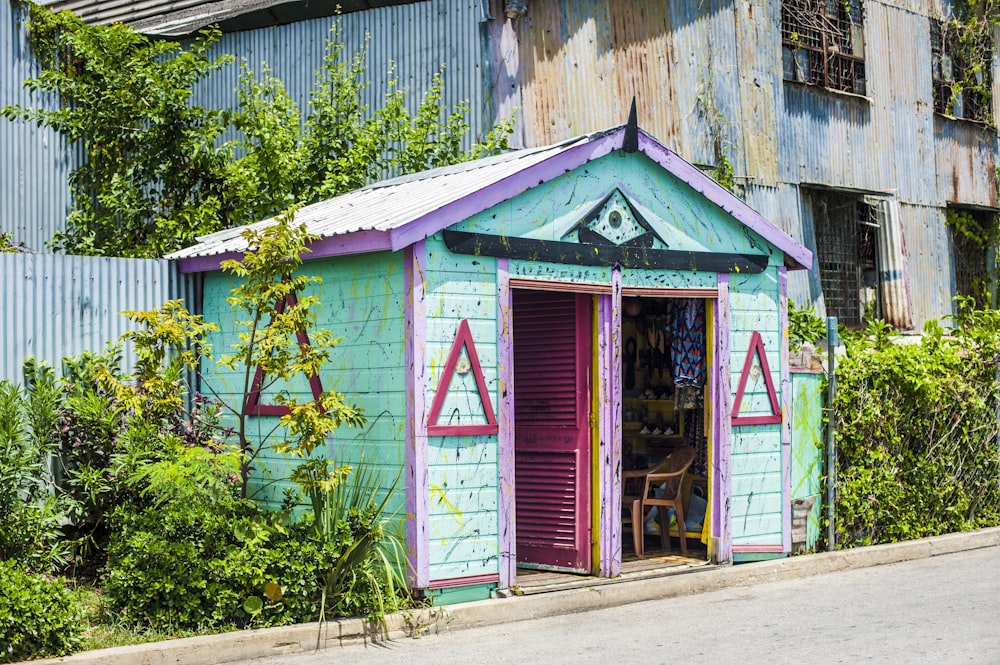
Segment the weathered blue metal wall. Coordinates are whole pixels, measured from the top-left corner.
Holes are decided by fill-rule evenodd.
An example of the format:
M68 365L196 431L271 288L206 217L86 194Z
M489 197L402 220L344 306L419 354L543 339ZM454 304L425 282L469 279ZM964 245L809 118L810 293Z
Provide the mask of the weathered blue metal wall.
M0 379L21 383L23 361L31 356L48 361L58 370L63 357L89 350L99 352L133 326L120 312L124 310L144 310L156 308L169 299L184 298L187 307L195 311L200 309L200 290L190 276L180 276L170 261L67 256L48 254L0 254L0 282L5 296L0 303ZM133 367L134 356L130 348L125 347L124 369Z
M487 93L489 80L485 40L480 37L485 29L486 14L481 0L430 0L347 14L340 17L346 53L350 56L363 46L368 35L367 73L372 82L365 92L365 102L371 111L383 105L392 65L400 86L409 89L412 110L430 83L433 75L444 67L445 88L442 102L449 108L464 100L469 102L472 133L478 137L491 123L490 97ZM224 34L214 52L237 55L237 61L216 72L197 89L195 102L207 107L232 108L236 100L234 92L240 76L240 61L245 60L252 70L259 72L263 61L283 83L292 98L306 113L316 71L322 66L327 41L335 18L308 20L286 25Z
M498 92L498 105L521 106L525 112L523 138L527 146L541 145L622 123L633 94L637 99L639 123L694 164L716 167L719 146L734 167L736 189L759 211L815 251L811 215L803 203L802 186L853 192L874 205L886 200L899 210L908 256L888 254L889 264L880 266L885 275L907 274L913 304L885 314L919 328L925 320L951 313L954 257L944 219L948 205L996 208L996 132L987 125L935 115L931 80L930 19L945 16L945 4L934 0L865 0L866 96L836 92L783 80L781 44L781 3L667 2L588 0L571 4L552 0L532 0L528 15L513 26L520 75L514 89ZM815 275L791 274L789 295L795 302L822 302L820 284Z
M33 124L0 119L0 233L9 232L15 243L22 243L32 251L45 251L45 243L58 231L63 229L70 202L68 176L72 168L72 156L62 139L54 131L38 128ZM41 95L31 93L22 87L24 79L37 75L38 71L27 41L26 29L20 24L23 12L12 7L10 0L1 0L0 5L0 106L16 104L33 107L52 102Z

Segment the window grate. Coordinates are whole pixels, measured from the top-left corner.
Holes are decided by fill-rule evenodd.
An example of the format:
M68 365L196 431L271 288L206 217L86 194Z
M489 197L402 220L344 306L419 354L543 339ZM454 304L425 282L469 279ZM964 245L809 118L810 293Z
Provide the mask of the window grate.
M878 274L879 222L876 208L857 196L837 192L811 191L808 200L813 216L820 281L827 313L852 329L863 326L865 313L880 316Z
M784 0L781 5L784 75L786 79L824 86L831 89L865 95L867 93L865 71L863 27L864 14L861 0Z
M993 57L993 43L989 33L985 33L981 39L962 45L949 25L939 20L930 19L930 32L932 76L932 88L935 111L940 114L982 122L990 122L991 67L974 68L972 53L979 53L979 59L991 64ZM973 77L977 80L975 85L965 85L966 80Z

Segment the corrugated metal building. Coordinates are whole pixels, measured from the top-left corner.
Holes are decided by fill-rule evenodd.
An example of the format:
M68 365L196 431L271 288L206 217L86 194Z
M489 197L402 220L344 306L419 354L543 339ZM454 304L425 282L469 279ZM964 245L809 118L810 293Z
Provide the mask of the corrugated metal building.
M174 263L166 260L124 259L97 257L64 256L52 254L0 253L0 281L4 286L5 296L0 304L0 379L21 383L23 362L29 357L47 361L59 370L62 358L85 351L102 352L108 342L117 341L120 335L133 327L121 311L155 309L169 299L183 298L189 307L200 308L200 280L180 275ZM132 349L126 345L123 349L123 362L126 368L132 367L135 359Z
M555 141L621 120L633 94L638 98L640 122L691 161L712 169L724 154L735 169L735 187L749 203L815 251L817 267L841 265L851 275L794 275L789 290L795 302L813 301L857 325L867 299L898 327L919 327L923 321L951 313L951 297L956 293L956 255L945 217L949 206L993 213L997 206L995 130L986 123L948 117L934 110L932 22L948 15L941 3L892 0L812 3L790 0L781 3L683 2L637 2L532 0L526 15L493 34L519 66L513 86L495 90L499 106L524 108L522 139L526 146ZM807 62L807 25L796 26L796 14L826 6L825 39L842 27L840 50L811 51L827 64L829 80L817 80L815 60ZM821 225L835 224L836 246L824 246L832 234L817 232ZM783 34L783 7L793 15ZM852 253L846 264L836 248Z
M855 325L867 305L901 328L919 328L925 320L952 313L951 299L967 280L957 268L966 260L944 222L949 206L986 216L996 210L996 131L986 123L950 117L933 93L942 75L940 37L934 21L949 16L948 0L852 0L848 2L733 3L723 0L648 2L637 0L529 0L526 15L506 18L504 0L426 0L418 2L344 3L343 28L348 47L354 50L369 33L369 106L383 99L390 60L396 62L398 79L418 97L434 72L446 63L446 104L469 99L473 133L479 135L495 119L518 110L517 148L545 145L623 122L633 95L638 99L640 124L684 157L710 171L727 161L735 170L734 188L755 208L813 250L820 273L793 275L789 294L796 303L813 302ZM226 29L218 51L238 54L256 69L265 60L304 110L314 71L319 64L332 18L317 3L253 0L117 3L100 0L69 0L49 4L72 8L91 21L129 20L150 35L181 37L214 20ZM13 167L0 170L0 228L36 251L62 225L69 198L65 184L73 157L56 135L20 124L0 121L0 157ZM35 71L16 12L0 2L0 102L21 103L28 99L18 82ZM197 90L197 102L209 106L231 106L239 67L234 63ZM809 11L826 13L816 28L807 21ZM992 85L997 90L998 61L994 55ZM831 274L840 264L849 276Z

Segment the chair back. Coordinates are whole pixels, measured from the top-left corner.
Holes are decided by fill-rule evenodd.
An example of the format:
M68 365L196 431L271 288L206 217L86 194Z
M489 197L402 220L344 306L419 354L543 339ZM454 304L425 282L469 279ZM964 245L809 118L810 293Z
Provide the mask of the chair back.
M677 500L681 495L684 474L695 459L696 450L688 445L673 452L663 461L662 466L657 472L650 473L646 477L646 485L644 497L649 497L651 489L662 484L666 485L661 495L662 499L668 501ZM649 505L650 501L648 498L644 500Z

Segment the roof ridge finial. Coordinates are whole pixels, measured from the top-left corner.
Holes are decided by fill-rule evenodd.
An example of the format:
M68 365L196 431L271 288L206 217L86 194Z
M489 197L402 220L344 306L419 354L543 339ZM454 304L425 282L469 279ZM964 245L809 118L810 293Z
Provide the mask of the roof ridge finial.
M636 99L633 95L628 121L625 130L622 148L625 153L633 153L638 151L638 129L637 118Z

